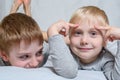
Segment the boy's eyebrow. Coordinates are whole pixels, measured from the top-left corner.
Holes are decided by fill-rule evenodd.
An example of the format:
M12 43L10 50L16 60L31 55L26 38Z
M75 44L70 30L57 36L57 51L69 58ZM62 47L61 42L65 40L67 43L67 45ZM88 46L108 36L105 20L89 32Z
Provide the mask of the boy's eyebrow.
M36 53L44 51L43 50L43 48L42 48L37 51L36 52Z
M103 37L103 35L101 31L95 28L91 28L90 30L92 30L96 31L101 34L102 34Z
M19 51L18 54L27 53L31 53L29 51L21 50L23 51ZM43 46L40 46L37 50L36 52L38 52L42 50L43 50Z
M98 32L98 30L94 28L90 28L90 30L97 30Z
M89 29L89 31L96 31L101 33L102 32L98 30L92 27L92 28ZM79 31L83 30L81 28L78 28L74 30L77 31L78 30Z
M42 51L43 50L43 46L42 48L41 48L36 52Z

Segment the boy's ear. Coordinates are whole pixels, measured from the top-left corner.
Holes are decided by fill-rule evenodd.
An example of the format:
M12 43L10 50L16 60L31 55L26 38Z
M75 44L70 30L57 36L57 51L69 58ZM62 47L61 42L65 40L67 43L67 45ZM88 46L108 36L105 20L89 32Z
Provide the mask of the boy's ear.
M4 61L8 61L8 56L5 52L0 50L0 56Z

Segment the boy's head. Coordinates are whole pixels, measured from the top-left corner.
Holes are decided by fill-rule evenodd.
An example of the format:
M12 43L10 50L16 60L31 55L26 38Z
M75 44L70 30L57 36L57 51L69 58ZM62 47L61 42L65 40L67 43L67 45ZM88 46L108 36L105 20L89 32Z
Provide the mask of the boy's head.
M38 65L42 63L43 59L42 51L43 47L42 44L43 46L43 40L44 42L43 38L42 33L38 25L35 20L28 16L24 14L20 13L12 13L14 14L10 14L3 19L0 24L0 55L2 59L6 62L8 62L13 66L23 67L27 68L38 67Z
M70 29L70 47L74 54L78 56L83 63L89 63L95 61L102 49L105 44L103 37L103 35L100 31L95 28L95 26L105 26L109 24L108 19L104 11L94 6L86 6L81 8L80 8L75 12L70 20L70 23L77 24L79 24L79 27L73 28Z

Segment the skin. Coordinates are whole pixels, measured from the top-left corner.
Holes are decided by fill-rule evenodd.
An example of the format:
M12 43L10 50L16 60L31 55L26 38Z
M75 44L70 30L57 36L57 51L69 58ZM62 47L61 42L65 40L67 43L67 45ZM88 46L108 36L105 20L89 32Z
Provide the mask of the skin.
M43 46L40 44L39 40L36 39L36 40L31 41L31 42L23 40L19 42L21 43L19 45L17 44L12 46L10 52L9 50L9 55L6 55L6 59L5 57L4 60L10 62L11 65L14 66L26 68L35 68L39 67L39 66L42 62L43 61L43 57L44 57L42 53Z
M102 32L105 31L107 32L105 34L104 37L106 41L109 40L109 41L120 40L120 28L118 27L111 26L107 25L108 26L96 26L94 27Z
M16 13L19 7L23 4L24 10L26 15L31 16L31 13L30 9L31 11L30 4L31 4L31 0L14 0L14 2L11 9L10 13Z
M67 37L66 36L69 32L70 27L75 29L72 30L72 33L69 38L70 43L69 44L71 49L74 54L78 56L81 62L87 64L92 62L96 60L99 55L101 50L102 50L103 46L107 45L106 44L106 43L103 36L104 35L104 31L100 31L100 30L95 28L95 25L99 26L99 22L98 24L95 20L95 22L91 21L93 22L88 21L80 23L79 21L75 21L77 22L74 24L68 23L62 20L61 22L61 20L57 22L50 26L47 33L48 33L48 37L50 37L55 35L60 34L60 33L63 29L65 35L63 36Z
M68 23L63 20L60 20L50 26L48 29L47 33L48 37L49 37L59 34L61 34L65 37L63 38L68 38L69 30L71 27L77 27L78 25L79 24L74 24ZM65 41L69 40L67 39L65 39ZM69 43L69 42L65 42L68 43Z
M86 63L84 64L89 63L90 63L96 60L96 59L99 55L101 50L102 50L104 42L103 37L100 31L94 28L94 24L93 23L89 23L85 22L87 23L78 23L80 24L79 27L73 29L70 39L70 47L74 54L78 56L81 62Z

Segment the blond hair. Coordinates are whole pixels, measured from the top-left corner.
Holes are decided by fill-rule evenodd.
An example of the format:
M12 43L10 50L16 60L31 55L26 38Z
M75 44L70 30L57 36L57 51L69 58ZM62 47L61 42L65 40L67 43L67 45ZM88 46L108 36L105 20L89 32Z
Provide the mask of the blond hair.
M12 13L14 14L10 14L3 19L0 24L0 50L5 51L7 53L9 53L9 51L12 45L13 45L17 42L20 42L22 40L28 40L30 41L34 39L39 39L41 44L42 44L44 40L43 39L42 33L40 29L40 28L36 22L33 18L21 13Z
M84 22L91 21L96 22L101 26L105 26L109 24L108 18L105 12L99 8L95 6L86 6L82 7L76 10L72 16L69 22L74 24L78 24L75 22ZM70 33L72 29L71 27L70 31Z

